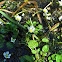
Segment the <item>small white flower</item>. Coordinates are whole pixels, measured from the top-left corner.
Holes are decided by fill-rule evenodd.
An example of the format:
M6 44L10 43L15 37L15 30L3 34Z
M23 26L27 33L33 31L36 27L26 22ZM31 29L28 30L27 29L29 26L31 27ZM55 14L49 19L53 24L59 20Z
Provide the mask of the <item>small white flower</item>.
M48 16L52 15L51 14L50 12L49 14L45 14Z
M62 16L60 16L59 19L60 22L62 20Z
M28 28L29 32L31 33L35 31L35 27L33 25L29 27Z
M43 13L43 16L50 16L51 14L52 13L46 14L48 13Z
M47 16L46 19L48 20L52 20L50 19L52 18Z
M47 13L48 11L45 7L43 10L44 13Z
M59 6L62 6L62 0L61 1L57 1L59 2Z
M3 55L5 58L10 58L11 54L10 55L8 50L7 52L4 52Z
M46 16L47 13L43 13L43 16Z
M23 12L22 16L26 15L24 14Z
M13 42L14 43L16 39L13 39L11 36L11 42Z
M18 15L14 17L16 18L15 19L20 22L22 18L22 17Z

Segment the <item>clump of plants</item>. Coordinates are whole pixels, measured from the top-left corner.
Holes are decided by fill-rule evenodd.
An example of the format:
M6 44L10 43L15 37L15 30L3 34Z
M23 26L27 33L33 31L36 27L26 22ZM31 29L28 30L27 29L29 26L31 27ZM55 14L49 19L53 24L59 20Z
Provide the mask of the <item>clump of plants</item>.
M38 5L36 4L40 4L35 1L26 1L24 0L24 1L22 4L21 1L17 1L17 2L12 0L10 1L1 1L5 3L2 4L1 2L0 15L0 51L1 55L0 53L1 62L62 62L62 40L61 42L62 34L62 9L61 11L62 5L62 1L55 1L55 2L52 0L51 2L47 2L49 3L45 6L42 6L45 8L38 8Z

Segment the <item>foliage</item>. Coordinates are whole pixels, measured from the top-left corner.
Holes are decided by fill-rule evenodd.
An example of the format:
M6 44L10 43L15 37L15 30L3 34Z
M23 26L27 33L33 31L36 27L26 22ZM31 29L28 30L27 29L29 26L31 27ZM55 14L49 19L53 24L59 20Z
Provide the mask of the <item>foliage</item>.
M7 62L14 62L12 61L16 62L14 61L19 62L48 62L46 61L51 62L62 62L62 58L61 60L62 54L62 47L61 43L62 44L61 40L62 34L62 29L61 25L62 23L61 19L62 20L60 16L61 16L62 9L61 11L61 9L62 7L58 5L58 3L59 5L59 1L57 1L54 3L53 0L44 8L45 9L39 8L41 9L37 8L30 3L34 2L32 1L24 0L25 4L24 2L20 7L21 2L14 2L12 3L11 1L7 1L3 4L5 5L0 6L3 8L1 9L0 10L0 51L1 55L0 53L0 58L4 59L0 62L3 62L4 60L5 59L6 59ZM3 57L3 52L7 51L8 49L9 51L11 54L10 60ZM33 10L32 9L32 8L23 7L24 3L25 5L27 1L29 5L26 6L28 6L35 7ZM18 17L15 21L15 18L18 14L19 18L21 15L21 20L19 21L17 21L17 19L20 20L19 19ZM59 6L58 7L58 10L57 8L53 8L54 4L55 4ZM11 14L9 13L13 13L12 16L15 13L16 12L16 14L15 15L11 17ZM16 10L19 6L18 12L15 11L15 8ZM31 26L34 26L32 27L29 29L27 29ZM23 8L20 10L19 10L22 6ZM22 14L25 13L25 14L23 17ZM28 31L30 30L33 32ZM34 3L33 3L34 5L36 4ZM40 14L41 16L38 15ZM60 21L59 19L60 17ZM12 37L12 41L11 39ZM15 38L15 42L14 40ZM48 6L49 5L51 6Z

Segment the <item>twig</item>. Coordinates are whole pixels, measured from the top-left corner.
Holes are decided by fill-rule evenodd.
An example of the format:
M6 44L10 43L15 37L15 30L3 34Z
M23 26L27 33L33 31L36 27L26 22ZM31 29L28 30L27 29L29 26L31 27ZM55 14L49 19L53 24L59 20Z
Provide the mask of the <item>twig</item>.
M31 22L31 18L30 17L30 21L33 26L32 20Z
M52 4L52 2L51 2L44 8L46 8Z
M37 60L39 60L39 55L37 51L36 46L35 48L36 52L38 56ZM32 37L34 41L34 34L32 34Z
M24 6L28 4L33 3L35 8L37 8L38 8L37 2L35 1L28 1L24 3L13 13L13 15L12 14L11 19L14 14L15 15L16 12ZM42 19L41 21L40 15L41 14L37 13L37 16L39 20L39 21L42 25ZM39 11L36 9L37 12Z
M1 3L0 1L0 7L1 9L1 5L6 1L2 1Z
M44 36L48 35L47 34L47 32L52 31L58 27L60 23L59 21L58 23L57 23L53 26L46 32Z
M10 13L14 13L12 12L4 9L0 9L2 11L3 11Z

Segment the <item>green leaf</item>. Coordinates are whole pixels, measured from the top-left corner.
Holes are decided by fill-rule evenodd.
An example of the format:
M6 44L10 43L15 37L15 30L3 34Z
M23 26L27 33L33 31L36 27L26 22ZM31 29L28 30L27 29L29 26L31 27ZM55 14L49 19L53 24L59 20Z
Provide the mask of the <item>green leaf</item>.
M44 54L42 53L44 52L40 51L40 55Z
M61 56L57 54L56 57L56 62L60 62L62 59L62 57Z
M46 38L43 38L42 41L48 43L50 41Z
M55 2L58 4L59 4L59 2Z
M30 62L33 62L33 60L32 56L24 55L26 56L23 56L24 59Z
M34 62L38 62L36 59Z
M31 25L31 21L29 20L25 22L27 23L25 24L27 24Z
M60 39L60 36L57 36L58 39Z
M50 57L49 55L48 60L51 60L51 56Z
M23 56L19 58L21 62L25 62L25 58L24 60Z
M24 27L28 27L28 25L24 25Z
M36 32L37 31L41 30L39 28L35 28Z
M38 47L38 42L34 40L30 40L28 43L29 48L33 48Z
M6 7L7 6L3 6L2 9L5 9Z
M36 54L36 50L32 50L32 53L35 54Z
M36 26L36 21L35 22L34 20L33 25Z
M53 60L49 60L49 62L53 62Z
M32 57L34 61L35 59L35 58L33 54Z
M7 42L6 44L8 49L9 48L10 49L14 47L14 45L10 42Z
M43 53L43 56L47 56L47 54L45 53Z
M40 56L37 54L35 54L35 57L38 58Z
M34 34L37 34L38 32L39 31L35 31Z
M42 25L38 25L38 28L41 29L44 27Z
M37 54L36 51L37 50L32 50L33 55L34 54ZM37 49L38 54L39 53L40 49L41 48Z
M56 60L56 54L53 54L52 56L51 54L52 60Z
M28 42L30 40L29 37L26 36L26 41Z
M47 52L49 51L49 45L45 45L42 47L42 51L46 53Z
M38 48L37 50L38 54L40 52L40 48Z

